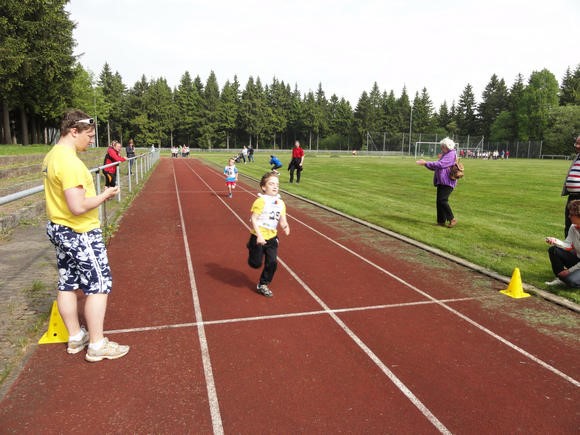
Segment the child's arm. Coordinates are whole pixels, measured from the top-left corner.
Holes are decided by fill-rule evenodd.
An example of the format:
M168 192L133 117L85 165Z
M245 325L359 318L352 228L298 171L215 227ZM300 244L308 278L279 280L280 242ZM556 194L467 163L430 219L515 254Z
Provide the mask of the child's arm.
M255 213L252 213L250 220L251 220L252 226L257 237L257 244L264 245L266 244L266 242L262 234L261 234L258 222L259 215Z
M281 216L279 222L282 229L287 236L290 234L290 230L287 219L285 214Z

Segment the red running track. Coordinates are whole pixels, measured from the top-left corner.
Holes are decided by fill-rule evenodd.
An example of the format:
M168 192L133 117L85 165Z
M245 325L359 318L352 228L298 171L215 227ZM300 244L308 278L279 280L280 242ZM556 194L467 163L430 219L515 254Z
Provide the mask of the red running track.
M258 189L254 183L240 183L232 199L226 198L222 173L194 159L163 159L124 217L108 248L115 282L106 321L109 337L133 347L124 359L87 364L83 354L67 355L63 344L38 346L1 402L0 433L298 433L579 433L579 316L537 298L514 300L497 292L506 285L285 195L292 233L289 237L280 234L279 269L271 286L275 297L265 298L254 291L259 272L246 265L249 209ZM306 179L299 188L309 188ZM554 318L562 322L550 326Z

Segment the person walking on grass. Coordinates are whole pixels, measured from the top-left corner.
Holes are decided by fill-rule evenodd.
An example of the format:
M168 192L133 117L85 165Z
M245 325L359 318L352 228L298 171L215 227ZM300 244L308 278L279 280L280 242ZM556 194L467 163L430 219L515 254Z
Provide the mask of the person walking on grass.
M88 344L85 360L92 362L123 357L129 352L130 347L107 340L103 333L108 297L112 287L112 279L106 248L100 226L98 206L118 194L119 187L107 187L97 196L92 175L76 153L85 151L93 143L95 135L94 120L82 111L73 110L66 113L61 122L59 140L45 157L42 168L46 200L47 224L47 234L56 251L59 276L58 283L57 306L69 334L67 353L74 354L83 351ZM88 330L81 326L77 309L77 292L80 288L85 295L84 315Z
M232 199L233 193L233 189L235 189L238 178L238 170L235 164L235 159L231 157L228 161L228 165L224 169L224 174L226 177L226 185L228 189L228 197Z
M457 158L454 141L447 137L440 141L441 151L441 155L438 161L427 162L423 159L415 161L419 165L424 166L428 169L434 171L434 175L433 182L437 189L436 203L437 217L437 225L442 226L446 226L450 228L454 227L457 223L450 205L449 204L449 198L457 184L457 180L451 179L450 174L451 167L455 164Z
M249 252L248 263L252 268L259 269L264 259L264 267L257 286L257 292L267 297L272 297L273 293L268 286L272 281L277 268L277 255L278 245L277 228L279 223L286 236L290 235L290 230L286 215L286 207L279 194L279 178L274 172L268 172L261 178L260 185L262 192L251 206L251 234L247 247Z

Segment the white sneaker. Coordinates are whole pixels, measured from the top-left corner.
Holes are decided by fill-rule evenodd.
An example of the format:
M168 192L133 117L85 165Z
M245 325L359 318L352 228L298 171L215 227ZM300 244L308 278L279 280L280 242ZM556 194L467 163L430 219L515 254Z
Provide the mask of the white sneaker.
M565 285L565 283L557 277L551 281L546 281L545 284L549 286Z

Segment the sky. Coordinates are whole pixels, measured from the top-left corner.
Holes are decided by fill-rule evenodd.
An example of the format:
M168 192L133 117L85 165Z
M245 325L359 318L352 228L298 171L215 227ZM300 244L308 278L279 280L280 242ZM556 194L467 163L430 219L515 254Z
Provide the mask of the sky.
M573 70L580 62L580 0L570 0L290 0L71 0L66 9L76 26L74 37L77 42L75 53L84 67L98 77L105 63L131 88L143 75L149 80L165 77L170 87L177 87L185 71L205 82L213 70L221 87L236 76L243 90L250 76L266 85L275 78L304 93L317 90L320 84L328 99L334 94L349 101L355 107L363 91L370 92L375 81L381 91L393 92L398 99L404 86L411 99L425 87L436 111L445 100L449 106L458 99L468 83L472 86L477 102L493 74L504 79L509 88L520 73L526 82L531 73L545 68L552 72L560 84L568 66Z

